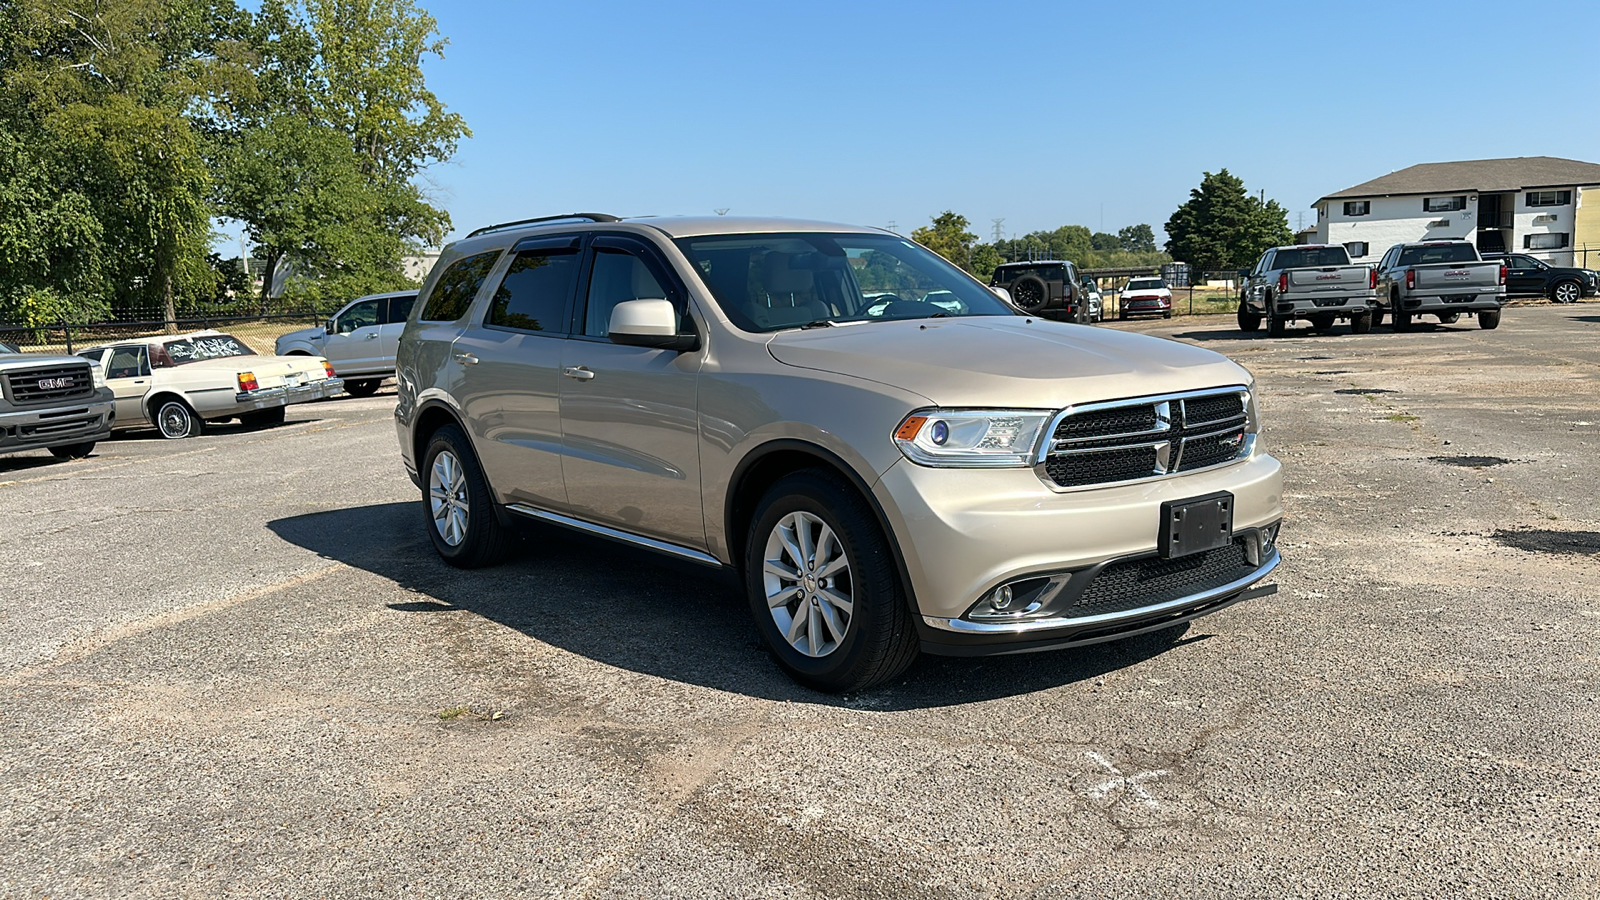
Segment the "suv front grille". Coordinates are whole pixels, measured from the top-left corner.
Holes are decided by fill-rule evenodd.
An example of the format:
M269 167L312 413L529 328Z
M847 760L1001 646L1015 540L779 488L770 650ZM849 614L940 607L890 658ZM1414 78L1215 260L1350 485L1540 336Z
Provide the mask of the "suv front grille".
M35 404L89 398L94 395L95 389L90 369L87 364L77 365L64 365L10 372L6 374L7 387L12 402L19 405Z
M1181 599L1224 586L1249 576L1255 569L1248 560L1242 539L1228 545L1177 559L1150 557L1112 562L1102 568L1074 605L1063 611L1064 615L1074 618L1129 611Z
M1246 431L1247 419L1245 392L1236 389L1195 396L1135 400L1068 413L1058 419L1041 473L1059 487L1080 487L1129 481L1208 468L1232 461L1247 451Z

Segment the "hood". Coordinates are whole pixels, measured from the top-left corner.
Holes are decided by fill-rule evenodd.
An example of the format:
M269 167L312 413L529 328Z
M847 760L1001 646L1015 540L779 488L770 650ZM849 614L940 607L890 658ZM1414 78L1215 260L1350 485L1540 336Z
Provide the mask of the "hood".
M278 344L300 341L313 343L327 336L325 326L311 326L284 334L276 339Z
M921 394L940 406L1054 409L1080 403L1249 383L1249 372L1224 356L1185 343L1107 329L1019 317L999 316L866 323L777 333L767 345L773 358L788 365L862 378Z

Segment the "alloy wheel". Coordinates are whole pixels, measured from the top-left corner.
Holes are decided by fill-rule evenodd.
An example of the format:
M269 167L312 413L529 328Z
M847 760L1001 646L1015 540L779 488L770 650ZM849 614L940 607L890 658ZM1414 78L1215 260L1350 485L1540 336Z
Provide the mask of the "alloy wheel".
M838 649L847 635L854 610L854 595L850 559L834 531L818 515L798 510L782 517L770 532L763 557L763 581L768 607L780 634L797 652L810 657L824 657Z
M433 523L443 541L450 547L459 546L466 537L470 507L467 495L465 474L459 461L452 451L446 450L437 454L430 471L429 482L429 500Z

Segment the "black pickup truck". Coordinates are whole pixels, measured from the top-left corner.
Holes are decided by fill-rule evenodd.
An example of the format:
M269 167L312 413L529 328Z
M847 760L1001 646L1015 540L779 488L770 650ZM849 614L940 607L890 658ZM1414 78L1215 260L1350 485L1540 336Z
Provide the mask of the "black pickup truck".
M1484 259L1500 261L1507 267L1507 295L1512 297L1525 296L1544 296L1557 303L1572 303L1583 297L1595 296L1600 289L1600 275L1596 271L1582 268L1556 267L1526 254L1485 254Z

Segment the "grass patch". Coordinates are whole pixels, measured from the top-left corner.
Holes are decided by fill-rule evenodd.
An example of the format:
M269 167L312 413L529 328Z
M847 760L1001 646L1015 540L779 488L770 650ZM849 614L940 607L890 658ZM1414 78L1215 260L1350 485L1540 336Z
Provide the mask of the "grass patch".
M1399 413L1394 413L1384 417L1387 421L1403 423L1412 423L1420 420L1420 417L1414 415Z

